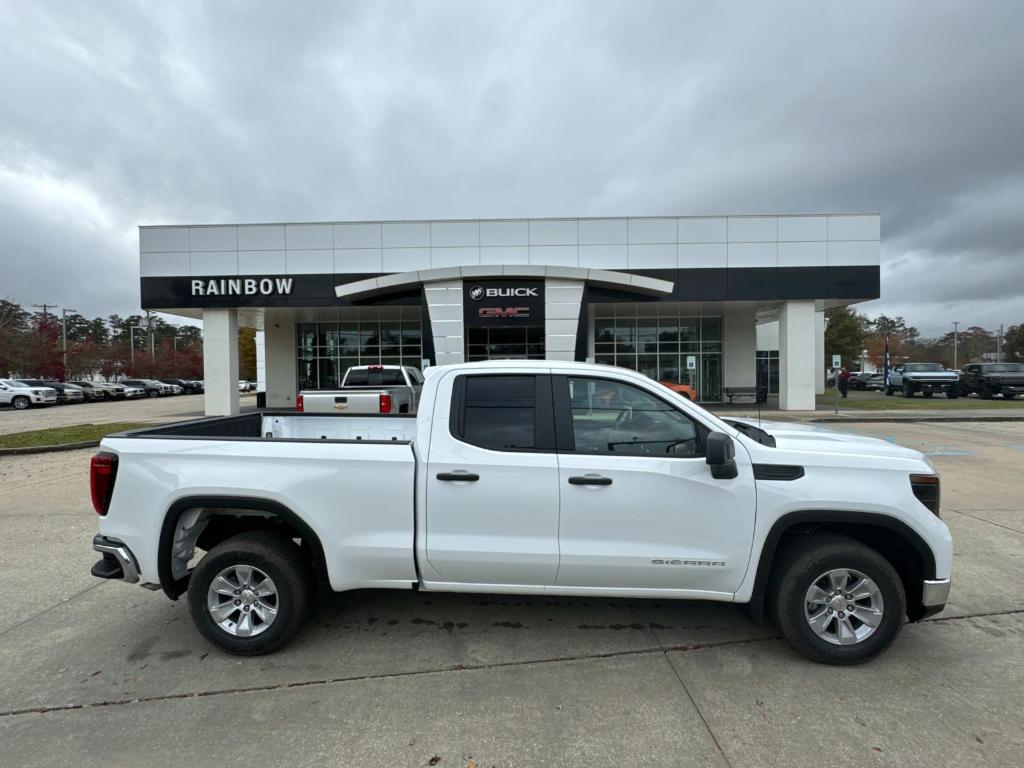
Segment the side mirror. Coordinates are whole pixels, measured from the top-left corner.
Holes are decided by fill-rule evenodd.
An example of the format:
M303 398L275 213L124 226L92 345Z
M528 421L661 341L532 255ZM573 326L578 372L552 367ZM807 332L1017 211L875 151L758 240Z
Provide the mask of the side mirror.
M735 450L733 439L727 434L719 432L711 432L707 437L706 458L706 464L710 467L711 475L716 479L732 479L738 476L738 472L734 458Z

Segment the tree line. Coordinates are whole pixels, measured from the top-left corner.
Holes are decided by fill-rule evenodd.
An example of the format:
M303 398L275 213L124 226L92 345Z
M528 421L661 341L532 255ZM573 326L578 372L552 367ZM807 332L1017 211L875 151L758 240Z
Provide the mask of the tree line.
M978 326L962 327L956 335L956 352L954 361L954 330L936 337L923 337L915 326L908 326L904 318L881 315L873 319L861 314L854 307L841 307L826 311L825 350L828 366L832 354L841 354L844 365L857 367L863 351L867 350L867 359L880 369L883 363L885 340L888 335L891 365L907 362L938 362L948 368L961 367L972 362L994 362L999 342L997 332ZM1002 362L1024 362L1024 324L1015 324L1005 329L1002 341Z
M202 331L194 326L175 326L156 316L132 315L88 318L76 312L68 312L65 317L49 308L30 310L13 301L0 299L0 375L7 377L39 378L51 380L87 379L101 376L106 379L129 378L166 378L203 379ZM66 333L67 363L65 367L64 342Z

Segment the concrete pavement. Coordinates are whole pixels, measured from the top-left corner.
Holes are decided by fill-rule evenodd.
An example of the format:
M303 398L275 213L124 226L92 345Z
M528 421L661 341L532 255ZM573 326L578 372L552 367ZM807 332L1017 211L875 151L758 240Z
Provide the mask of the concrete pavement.
M295 643L278 655L253 659L230 658L205 644L191 626L185 605L128 585L99 582L88 575L95 522L87 494L88 451L10 458L0 465L0 576L5 586L0 604L0 765L156 765L185 761L192 765L426 765L435 755L442 766L684 765L763 766L1020 765L1024 736L1024 596L1018 586L1024 567L1024 424L972 424L852 424L845 427L926 451L943 475L944 513L956 540L955 582L948 611L922 624L907 626L893 648L878 660L856 668L833 668L807 663L768 629L754 627L735 606L647 601L361 592L327 598Z

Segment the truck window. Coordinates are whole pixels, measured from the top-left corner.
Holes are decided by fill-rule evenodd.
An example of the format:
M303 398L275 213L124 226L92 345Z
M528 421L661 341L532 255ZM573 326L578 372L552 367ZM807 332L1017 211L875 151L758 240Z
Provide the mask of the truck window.
M604 379L569 377L569 382L572 427L576 453L591 454L610 454L630 456L693 457L702 455L701 431L691 419L662 400L639 388L625 383Z
M493 450L550 450L553 446L553 430L549 380L547 376L519 375L466 375L457 378L453 392L451 427L452 435L466 443Z
M404 386L406 383L400 369L350 369L344 382L344 386Z

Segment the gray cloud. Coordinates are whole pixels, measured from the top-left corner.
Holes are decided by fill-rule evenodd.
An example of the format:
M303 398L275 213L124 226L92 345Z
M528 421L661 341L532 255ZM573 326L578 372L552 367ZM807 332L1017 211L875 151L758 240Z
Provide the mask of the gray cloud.
M732 212L877 211L883 215L883 297L864 309L904 315L927 334L943 332L951 319L990 326L1024 321L1024 216L1024 101L1017 96L1024 58L1018 2L797 4L582 3L142 4L8 3L0 19L0 293L26 302L57 301L94 314L137 309L137 223Z

